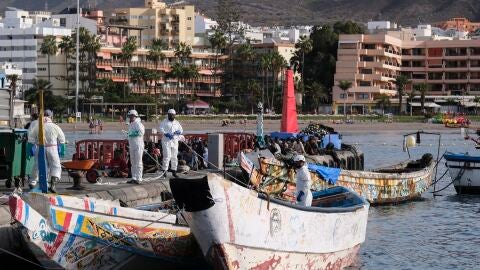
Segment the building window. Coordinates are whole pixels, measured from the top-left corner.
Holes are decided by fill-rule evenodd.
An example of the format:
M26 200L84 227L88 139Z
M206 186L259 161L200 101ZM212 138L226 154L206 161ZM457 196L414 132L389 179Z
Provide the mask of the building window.
M187 30L191 30L191 27L187 27Z
M60 18L60 26L62 27L66 27L66 18Z
M362 93L358 94L358 99L369 99L369 94L365 93Z
M366 87L371 86L372 84L372 82L368 81L360 81L359 84L359 86Z
M340 99L345 99L346 98L346 94L340 94Z
M361 69L360 72L362 74L373 74L373 73L372 69Z
M190 21L192 20L192 17L187 17L187 20Z

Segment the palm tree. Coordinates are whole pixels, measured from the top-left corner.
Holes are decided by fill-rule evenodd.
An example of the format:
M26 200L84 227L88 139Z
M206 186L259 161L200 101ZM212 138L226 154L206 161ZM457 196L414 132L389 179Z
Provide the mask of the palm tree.
M250 94L251 114L254 114L254 108L256 108L256 105L258 101L260 93L260 87L256 79L249 79L245 81L245 83L244 88L246 92Z
M384 94L380 94L377 99L377 105L381 107L382 109L382 114L385 114L385 108L389 107L391 103L390 98L388 95Z
M125 92L127 81L128 83L129 70L130 62L133 57L133 55L137 48L136 39L135 37L128 37L126 41L123 45L121 49L121 52L120 57L124 62L126 66L125 78L125 82L123 86L123 97L125 100L126 96L126 90Z
M310 53L313 49L313 44L312 40L308 37L303 35L295 45L296 51L294 56L291 60L291 64L294 68L294 69L296 73L300 67L301 71L301 77L304 82L305 78L304 74L305 58L305 54L306 54Z
M101 47L100 41L100 37L94 34L90 34L87 29L87 35L85 44L83 44L83 48L87 55L87 79L89 83L88 86L88 93L84 90L84 94L88 94L89 96L93 95L93 92L96 88L96 65L97 53Z
M276 87L277 89L277 84L278 74L283 71L283 69L287 66L287 62L283 56L281 55L276 51L271 53L271 64L273 76L273 84L274 86L272 90L272 107L274 103L275 91Z
M185 82L190 81L192 82L191 86L192 88L191 95L192 101L193 101L195 94L195 87L196 87L195 83L196 81L199 77L199 70L197 66L195 65L190 65L192 66L184 67L184 70L183 75Z
M153 39L152 42L151 48L147 56L147 60L154 62L155 68L155 72L158 72L158 64L166 58L165 53L164 55L163 50L167 49L167 45L165 43L162 39ZM157 89L156 84L155 82L154 88L155 96L157 93ZM155 77L156 79L155 81L159 79L160 76L152 76L152 78Z
M409 79L404 75L400 75L396 77L395 83L397 90L399 98L399 111L401 115L402 113L402 109L403 97L406 84L407 84L409 83Z
M53 95L51 91L52 86L50 82L46 80L42 79L34 79L33 83L31 88L25 92L25 100L32 104L36 104L38 101L38 94L40 91L44 91L44 100L47 101L49 97Z
M215 31L213 35L209 36L209 40L212 50L214 53L214 58L215 60L212 66L213 76L213 77L216 82L217 74L219 73L221 65L220 66L219 60L222 51L226 48L227 44L227 40L224 34L218 31Z
M414 97L415 99L416 92L413 88L412 90L408 95L408 101L410 104L410 116L412 116L412 106L413 108L412 104Z
M328 101L329 95L329 94L325 86L318 82L315 81L310 84L306 86L306 91L305 95L311 98L311 103L313 106L316 112L318 108L322 101L324 102Z
M58 45L58 49L59 48L61 53L65 55L65 68L66 74L65 78L67 86L67 90L66 92L68 96L69 94L69 89L70 83L69 70L68 59L69 61L71 55L75 53L75 45L74 41L71 36L62 36L61 40Z
M413 86L414 90L420 94L421 108L421 110L424 114L425 112L425 106L424 108L425 102L425 95L428 90L429 86L425 83L419 83L421 84L416 84Z
M51 78L50 61L50 56L56 54L58 50L57 44L55 36L50 35L45 37L42 44L40 48L40 52L45 55L47 55L48 67L48 81L51 82Z
M348 97L348 91L352 86L352 82L346 81L340 81L338 86L339 86L340 89L344 91L344 116L346 120L346 101Z
M171 67L171 71L169 74L169 76L176 79L177 81L176 93L177 97L177 103L179 103L180 99L180 95L179 90L180 86L180 82L182 79L184 75L183 74L184 70L182 65L180 63L176 62Z
M6 76L7 81L11 82L9 87L12 92L12 97L16 97L17 83L19 79L19 76L16 74L11 74Z
M269 72L272 68L271 62L272 63L270 54L264 54L263 56L262 54L260 61L260 65L263 71L263 77L265 78L266 82L266 90L262 90L262 103L264 103L264 96L265 96L267 100L267 104L269 101L269 87L268 78ZM269 104L268 106L270 108L271 108Z
M186 60L190 57L192 53L192 47L183 42L180 42L175 48L174 54L180 61L183 66L187 65L186 64Z

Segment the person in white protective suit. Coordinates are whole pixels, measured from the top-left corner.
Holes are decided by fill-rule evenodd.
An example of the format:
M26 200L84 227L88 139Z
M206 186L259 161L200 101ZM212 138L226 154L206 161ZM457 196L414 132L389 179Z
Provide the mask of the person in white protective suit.
M49 187L49 191L56 194L56 189L55 184L60 180L62 170L60 161L60 157L63 157L65 154L65 143L66 141L65 136L61 128L52 122L53 112L50 110L46 110L44 113L44 144L46 156L48 170L47 171L50 178ZM30 131L29 136L29 143L38 145L38 131L39 127L38 124ZM33 176L29 185L31 189L36 186L38 179L38 174L35 179ZM37 153L34 154L38 155Z
M131 167L131 173L132 179L126 182L132 184L139 184L142 182L143 170L143 165L142 158L144 150L144 139L145 129L138 114L137 110L130 110L127 115L129 119L128 139L129 147L129 151Z
M294 157L294 165L296 169L296 190L295 194L296 200L298 205L307 206L311 206L313 197L310 187L311 188L312 181L304 155L298 155Z
M178 147L180 136L183 132L183 129L181 125L175 118L176 113L174 109L169 109L167 113L167 118L163 120L160 124L159 129L163 136L161 141L162 145L162 152L163 156L162 165L163 174L165 177L170 164L171 166L172 174L174 177L178 177L176 173L178 164Z
M27 150L27 154L32 157L33 155L34 159L34 163L30 174L29 183L29 188L33 190L35 186L38 181L38 156L37 152L38 146L35 141L33 136L33 131L38 124L38 114L35 120L32 113L32 120L29 125L27 133L28 137ZM37 131L38 133L38 128Z

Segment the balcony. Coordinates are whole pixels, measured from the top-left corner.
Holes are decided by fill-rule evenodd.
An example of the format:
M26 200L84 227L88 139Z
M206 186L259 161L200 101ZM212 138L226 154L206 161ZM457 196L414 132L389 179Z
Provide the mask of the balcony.
M188 96L193 95L207 97L217 97L221 96L221 90L212 90L192 89L188 88L186 89L182 88L170 87L165 88L161 86L157 86L157 93L164 94L162 95L176 96L178 91L178 95L184 96ZM133 93L144 94L149 93L154 94L154 87L134 86L130 89Z

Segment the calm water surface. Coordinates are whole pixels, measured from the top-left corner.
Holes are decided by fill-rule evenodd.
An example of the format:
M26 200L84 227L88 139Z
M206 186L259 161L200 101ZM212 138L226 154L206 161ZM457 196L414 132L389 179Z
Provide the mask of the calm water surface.
M370 207L369 219L367 229L367 238L361 249L358 263L352 268L357 269L480 269L480 196L457 196L454 189L451 185L439 194L443 195L433 198L431 190L423 195L423 200L392 206ZM403 133L372 130L372 133L353 134L344 133L344 142L352 144L356 144L365 155L366 168L371 169L397 163L408 159L408 154L402 151ZM462 139L459 131L450 130L442 135L441 155L446 150L458 152L467 152L480 154L473 146ZM438 141L437 137L424 135L420 146L411 150L413 158L420 158L423 153L429 152L436 156ZM110 132L100 135L91 135L86 132L65 134L70 142L69 154L73 153L73 141L88 138L124 138L120 132ZM448 174L437 184L437 189L444 187L452 181ZM439 177L446 170L444 161L442 161L438 171Z

